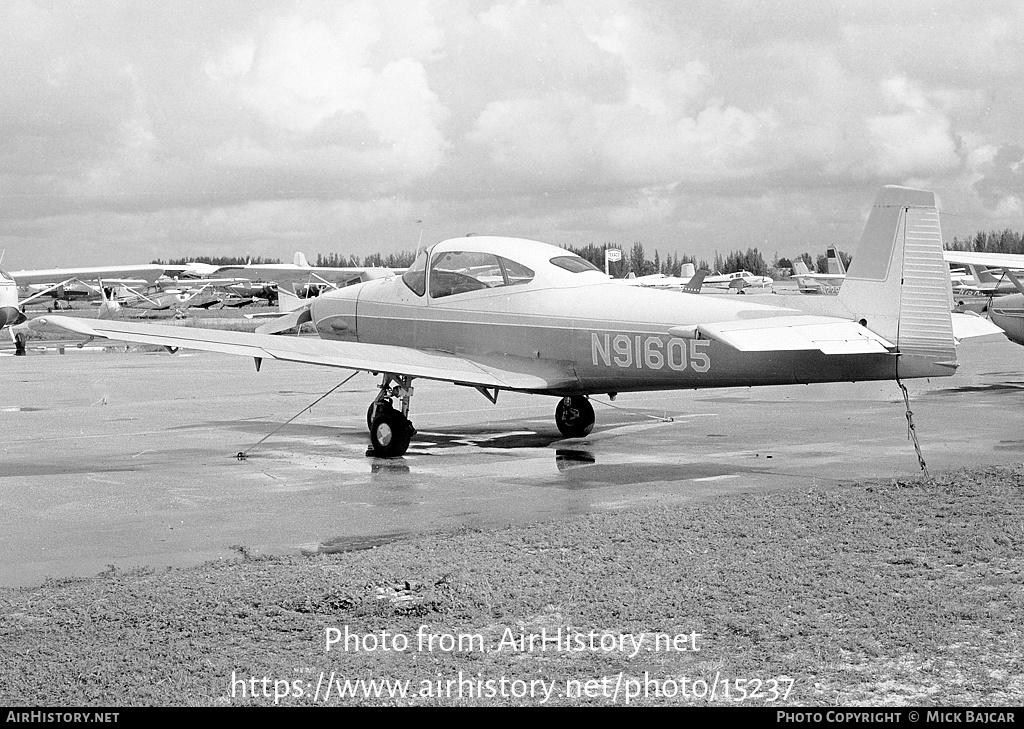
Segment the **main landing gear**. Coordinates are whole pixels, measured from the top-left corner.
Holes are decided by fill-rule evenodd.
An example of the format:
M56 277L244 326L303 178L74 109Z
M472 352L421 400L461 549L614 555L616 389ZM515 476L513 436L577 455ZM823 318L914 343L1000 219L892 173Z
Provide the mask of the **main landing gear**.
M566 396L560 399L555 411L555 421L560 432L568 438L577 438L587 436L591 431L595 422L595 412L587 397L578 396Z
M370 405L367 412L367 421L372 445L366 454L384 458L398 457L407 452L412 436L417 432L408 418L410 402L413 392L411 384L413 378L402 375L384 374L377 397ZM400 398L400 410L396 410L393 404L393 398Z
M384 458L398 457L405 454L416 431L408 417L410 403L413 392L412 377L402 375L384 374L378 394L367 410L367 424L370 434L371 446L366 455ZM592 431L596 419L593 407L586 396L573 395L562 397L555 408L555 421L560 432L567 438L582 438ZM397 397L400 403L400 409L396 409L394 401Z

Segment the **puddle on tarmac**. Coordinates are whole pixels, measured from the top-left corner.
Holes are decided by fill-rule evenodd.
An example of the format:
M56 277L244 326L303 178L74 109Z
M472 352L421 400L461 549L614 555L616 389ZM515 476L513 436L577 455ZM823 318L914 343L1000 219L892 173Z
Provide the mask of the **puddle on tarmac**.
M302 549L303 554L326 554L341 553L371 549L398 541L408 536L411 532L391 532L369 536L340 536L327 539L320 543L315 550Z
M1001 440L998 445L994 446L994 450L1001 451L1019 451L1024 452L1024 440Z

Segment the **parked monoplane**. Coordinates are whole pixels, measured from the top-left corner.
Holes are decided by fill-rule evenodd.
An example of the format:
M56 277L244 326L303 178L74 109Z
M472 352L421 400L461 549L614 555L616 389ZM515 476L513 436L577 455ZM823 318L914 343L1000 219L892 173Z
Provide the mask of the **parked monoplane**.
M856 255L835 304L836 316L819 316L731 297L696 295L619 285L586 260L557 247L531 240L478 236L447 240L423 251L403 276L365 282L325 293L254 334L50 316L44 320L84 335L252 356L258 367L267 358L380 373L379 391L366 412L374 454L385 457L405 454L415 431L409 419L414 379L425 378L474 388L495 404L502 389L557 397L554 420L564 437L586 437L596 422L589 396L600 393L893 379L950 376L957 368L954 316L934 193L887 186L877 196ZM274 336L310 321L321 338Z

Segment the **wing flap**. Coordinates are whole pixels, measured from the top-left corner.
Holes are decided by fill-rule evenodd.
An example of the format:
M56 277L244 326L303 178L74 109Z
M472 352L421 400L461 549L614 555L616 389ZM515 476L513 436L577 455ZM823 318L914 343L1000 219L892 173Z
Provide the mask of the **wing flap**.
M42 325L49 324L87 336L109 338L168 347L184 348L374 372L388 372L429 379L507 389L537 391L564 389L578 384L572 368L548 361L499 356L477 359L438 351L422 350L389 345L322 340L318 338L281 336L117 321L84 319L60 316L47 316L33 320Z

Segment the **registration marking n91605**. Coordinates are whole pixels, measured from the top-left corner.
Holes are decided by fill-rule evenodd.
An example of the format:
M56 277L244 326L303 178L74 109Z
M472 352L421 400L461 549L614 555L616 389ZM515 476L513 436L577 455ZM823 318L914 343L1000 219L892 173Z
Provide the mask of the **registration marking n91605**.
M664 338L660 336L639 334L629 335L591 332L592 364L596 366L658 370L665 368L681 372L688 368L698 373L708 372L711 367L710 357L703 349L711 344L709 340L685 339L678 337Z

